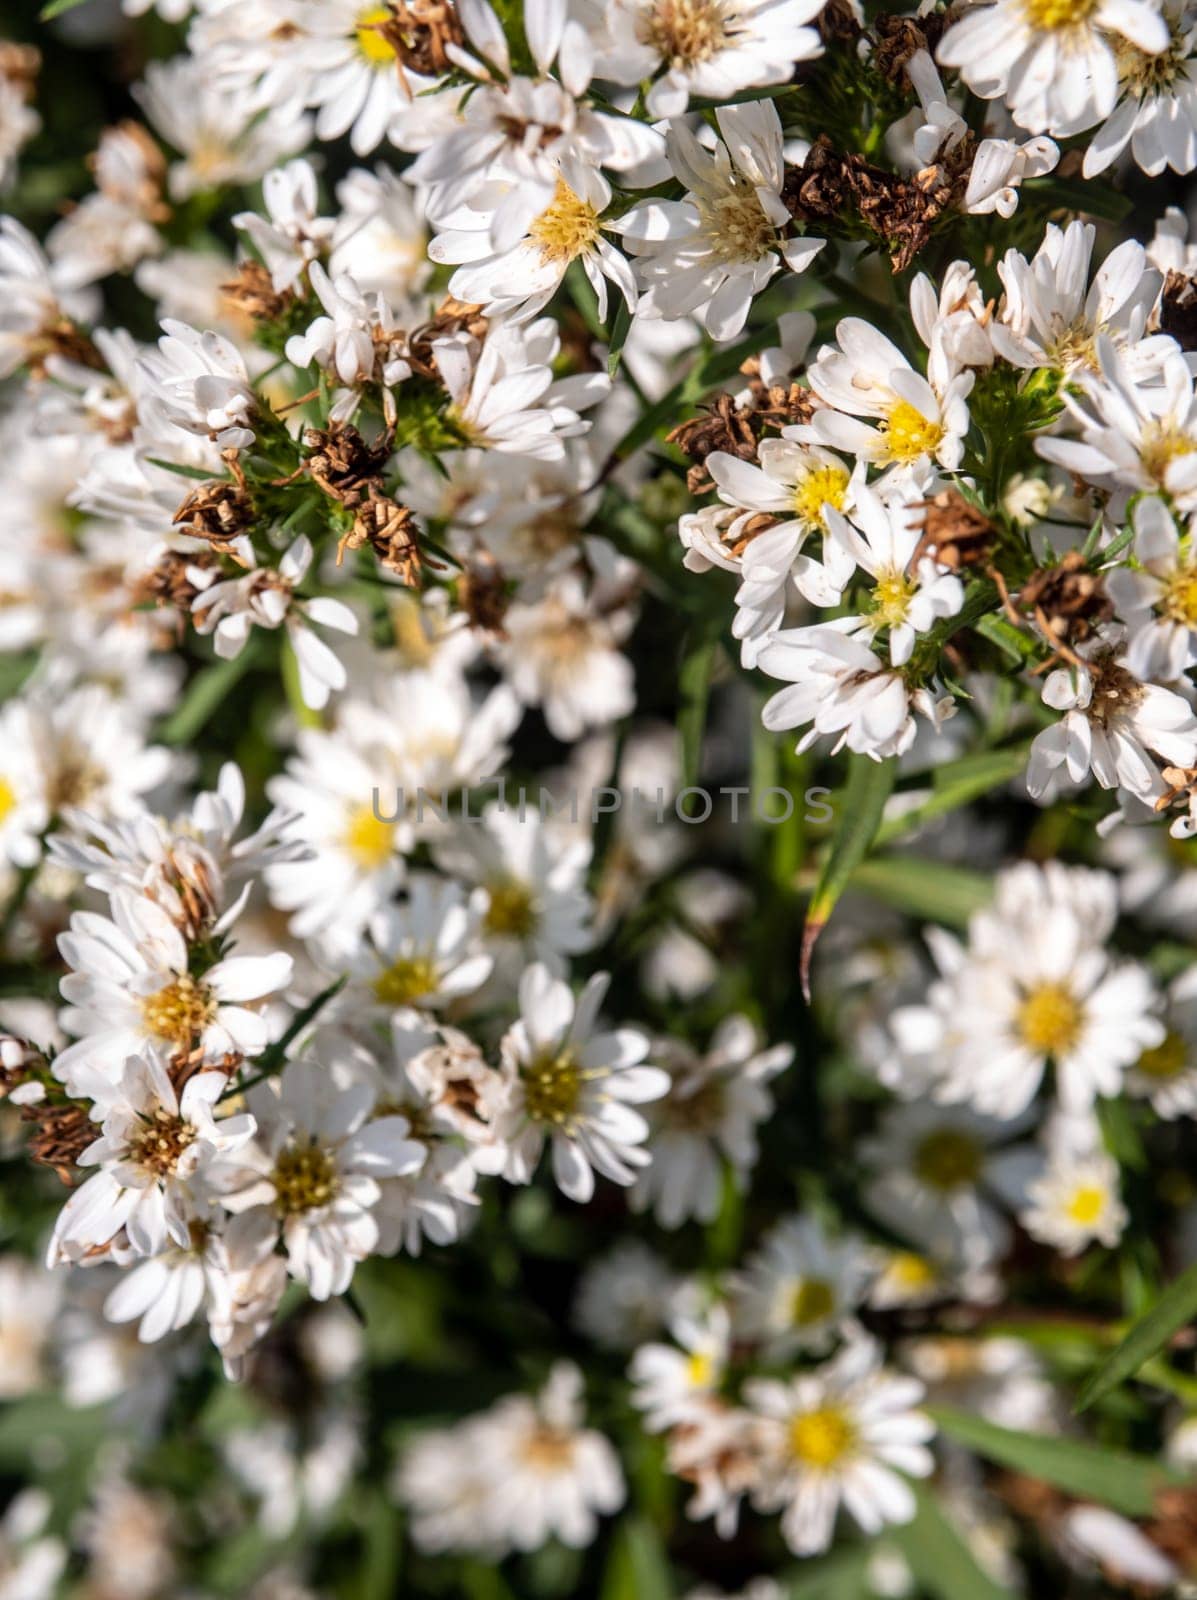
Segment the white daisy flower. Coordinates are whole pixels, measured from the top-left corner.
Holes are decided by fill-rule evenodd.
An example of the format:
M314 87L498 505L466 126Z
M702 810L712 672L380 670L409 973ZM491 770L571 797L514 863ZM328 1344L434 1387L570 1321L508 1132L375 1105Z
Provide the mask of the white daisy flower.
M644 1427L651 1432L661 1432L688 1421L698 1405L719 1391L729 1359L731 1336L730 1320L724 1307L716 1305L702 1315L677 1314L671 1321L669 1331L674 1344L650 1343L637 1348L629 1367L632 1405L644 1413Z
M510 1101L496 1128L501 1164L478 1157L480 1171L499 1170L511 1183L530 1183L547 1140L551 1143L554 1179L567 1197L584 1204L593 1195L595 1170L618 1184L631 1185L637 1169L649 1164L649 1123L633 1106L658 1099L668 1091L669 1077L657 1067L642 1065L649 1050L649 1038L634 1029L596 1031L599 1010L609 982L605 975L594 975L576 1001L569 987L537 963L527 969L519 985L520 1018L505 1034L501 1046L502 1070L509 1084Z
M261 186L266 217L253 212L240 213L232 218L234 226L246 234L270 273L273 287L279 291L296 288L310 264L322 257L329 247L335 225L334 219L317 215L318 196L316 174L306 159L297 159L266 173Z
M374 1090L366 1084L342 1082L333 1067L311 1060L292 1060L279 1079L251 1091L250 1103L259 1124L259 1140L242 1151L240 1160L214 1168L210 1177L226 1208L238 1215L269 1207L286 1251L288 1270L318 1301L346 1292L357 1263L376 1250L380 1230L372 1213L381 1196L380 1181L416 1172L427 1157L424 1145L410 1138L407 1118L377 1111Z
M1127 39L1116 49L1119 89L1119 103L1092 136L1083 161L1083 176L1089 179L1107 170L1129 147L1135 164L1150 176L1157 176L1167 168L1184 175L1197 166L1197 61L1193 60L1197 34L1190 8L1180 0L1165 0L1160 9L1168 28L1168 43L1162 51L1146 52Z
M203 333L171 318L162 322L164 332L156 351L146 351L137 364L144 387L141 406L182 430L213 440L221 449L244 449L255 441L252 423L258 403L241 354L231 342L211 330Z
M325 707L332 692L344 688L347 678L344 666L312 625L355 636L358 630L358 619L346 604L324 594L302 599L295 594L312 565L313 549L307 535L300 535L281 556L276 567L259 567L251 551L251 570L241 577L219 581L200 587L191 606L196 631L202 635L213 634L216 653L223 659L235 659L247 643L254 626L272 631L284 625L297 663L300 689L305 704L315 710Z
M1127 1073L1125 1087L1127 1094L1148 1100L1158 1116L1167 1120L1197 1115L1197 970L1191 968L1174 979L1165 992L1163 1021L1166 1031L1159 1043L1145 1050Z
M103 1111L101 1134L78 1156L78 1165L101 1169L71 1193L56 1222L46 1258L50 1266L105 1248L122 1231L130 1249L138 1256L156 1256L170 1241L184 1250L192 1244L188 1223L195 1209L186 1188L219 1158L233 1155L252 1139L256 1126L252 1115L239 1114L217 1119L214 1110L229 1081L223 1071L192 1074L179 1095L161 1059L153 1051L128 1059L118 1082L97 1098L96 1110Z
M888 635L888 654L892 667L902 667L910 660L918 635L929 631L940 620L960 611L965 594L961 580L929 557L923 557L911 572L911 563L922 534L917 507L907 500L883 502L874 491L862 484L857 489L849 517L831 509L825 514L831 543L840 546L852 561L875 580L869 596L870 609L860 620L860 635L872 642L883 629Z
M789 1548L799 1556L815 1554L829 1546L841 1505L868 1536L888 1525L910 1522L917 1506L906 1477L928 1477L935 1463L927 1446L936 1429L928 1417L915 1409L923 1397L923 1386L912 1378L891 1375L882 1370L880 1348L870 1339L857 1339L831 1362L788 1383L756 1379L744 1387L751 1408L773 1423L773 1453L753 1501L763 1510L783 1510L780 1528Z
M329 271L334 278L348 274L365 294L377 293L392 304L406 303L424 286L432 271L426 255L427 225L417 192L403 175L380 162L372 172L356 167L336 185L336 196L340 211L334 225Z
M825 1351L847 1327L862 1300L869 1271L862 1243L852 1235L834 1239L812 1218L791 1217L775 1225L734 1283L735 1324L737 1335L763 1344L769 1359L788 1357L798 1350Z
M785 1044L761 1051L759 1033L746 1016L725 1017L702 1055L676 1039L662 1039L654 1046L654 1059L671 1075L670 1091L651 1111L653 1164L638 1176L629 1199L634 1212L652 1209L660 1226L677 1229L690 1216L709 1223L716 1218L722 1202L724 1163L728 1164L737 1187L744 1189L758 1156L756 1130L773 1112L773 1097L765 1085L793 1062L794 1048Z
M383 907L371 918L368 940L350 966L358 980L346 1001L355 1012L365 997L372 1006L393 1010L404 1007L436 1009L477 991L490 975L494 959L481 948L478 912L469 905L461 885L426 873L413 873L408 880L405 901Z
M1128 667L1124 645L1111 638L1099 637L1078 649L1084 668L1070 666L1053 671L1045 679L1042 692L1044 703L1064 714L1060 721L1035 735L1025 781L1033 798L1046 797L1058 775L1078 785L1091 773L1103 789L1123 789L1143 800L1152 801L1167 789L1153 755L1168 765L1187 768L1197 765L1197 717L1183 695L1139 679Z
M1005 291L997 319L991 325L990 333L996 353L1020 369L1051 368L1069 377L1097 369L1097 340L1101 335L1115 343L1136 381L1154 374L1164 358L1176 352L1173 342L1161 334L1144 338L1146 324L1160 288L1159 277L1148 267L1143 246L1133 239L1121 242L1105 259L1087 289L1089 266L1096 235L1095 225L1076 220L1063 229L1049 223L1039 249L1030 261L1015 249L1008 250L997 266Z
M958 372L937 390L928 380L916 372L894 343L868 322L850 316L837 323L835 346L824 346L809 369L809 385L825 406L814 414L810 425L814 436L832 449L839 449L898 474L912 474L924 479L933 462L952 472L959 467L970 419L966 400L975 380L972 371Z
M1129 1219L1119 1194L1120 1172L1117 1162L1106 1152L1097 1150L1077 1155L1063 1150L1053 1156L1044 1175L1027 1185L1027 1203L1019 1219L1031 1236L1069 1256L1078 1254L1094 1241L1109 1249L1116 1247Z
M36 364L57 347L53 332L74 317L83 317L91 307L91 301L72 289L65 281L61 267L51 264L35 237L14 217L0 217L0 377L8 377L25 364Z
M1197 661L1197 554L1191 532L1182 535L1169 508L1159 497L1137 499L1130 514L1135 532L1134 551L1136 567L1118 565L1106 578L1107 587L1128 630L1126 658L1128 668L1137 678L1174 683Z
M411 375L406 336L383 297L376 292L364 293L347 274L331 280L319 262L312 260L307 269L309 281L326 314L314 319L304 333L288 337L285 348L286 359L301 369L315 365L349 391L336 396L328 417L335 422L347 421L361 404L361 390L368 385L379 388L385 423L393 428L398 413L393 388Z
M795 63L815 59L824 52L818 29L812 26L826 0L616 0L603 9L602 26L594 37L596 75L619 84L638 86L653 78L644 103L652 119L683 115L691 97L723 101L750 89L789 81Z
M1029 0L1000 0L995 4L973 5L943 36L936 54L941 64L958 69L968 86L983 99L1004 98L1017 124L1031 132L1076 133L1110 115L1118 95L1115 37L1149 54L1159 54L1169 46L1168 27L1158 7L1143 0Z
M282 953L256 957L224 956L197 976L190 971L188 944L167 913L151 900L118 889L110 898L112 919L92 912L75 912L68 931L59 936L59 948L69 971L60 984L67 1005L61 1016L63 1028L77 1040L55 1057L55 1073L76 1097L98 1098L118 1081L126 1060L153 1044L165 1052L205 1063L259 1054L269 1040L266 1021L253 1006L291 981L292 957Z
M695 314L716 341L731 339L742 330L754 298L783 264L800 273L823 247L824 239L784 236L793 220L780 195L784 176L781 123L771 101L721 107L715 112L721 140L708 152L683 122L671 123L665 144L671 168L688 192L681 202L655 200L632 207L617 226L636 261L637 276L645 292L638 308L644 317L674 319Z
M665 1329L681 1284L664 1260L640 1240L624 1237L603 1256L590 1260L583 1270L573 1308L573 1322L586 1337L611 1350L630 1350Z
M1133 360L1119 351L1106 335L1096 337L1098 372L1079 373L1080 400L1065 391L1065 408L1080 433L1080 440L1056 436L1037 439L1036 453L1097 488L1117 491L1109 509L1112 515L1118 515L1128 496L1139 492L1167 494L1182 514L1197 510L1197 400L1192 373L1183 354L1175 349L1158 364L1158 381L1148 385L1138 381Z
M1060 154L1057 144L1045 136L1038 136L1020 143L1013 139L987 138L977 144L963 202L965 212L979 215L995 213L1004 219L1012 217L1018 206L1019 188L1025 179L1044 176L1056 167Z

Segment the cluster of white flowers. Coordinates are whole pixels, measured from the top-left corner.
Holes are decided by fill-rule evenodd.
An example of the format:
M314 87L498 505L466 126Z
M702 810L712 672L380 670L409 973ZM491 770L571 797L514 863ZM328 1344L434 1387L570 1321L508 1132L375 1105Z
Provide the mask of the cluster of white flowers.
M818 1556L847 1524L871 1551L861 1594L936 1589L889 1530L928 1513L928 1478L990 1580L1023 1592L1013 1527L1034 1526L1058 1561L1157 1591L1197 1571L1191 1506L1156 1502L1146 1531L1096 1505L982 1478L961 1413L1008 1433L1061 1431L1061 1386L1098 1361L1197 1237L1186 1167L1197 1104L1197 892L1197 255L1188 215L1145 181L1197 171L1197 12L1175 0L982 0L874 16L853 0L124 0L95 37L140 38L127 118L60 163L61 111L38 95L39 49L0 41L0 418L6 513L0 561L0 1157L25 1148L66 1185L27 1226L0 1204L0 1398L47 1386L154 1435L197 1371L304 1397L257 1427L218 1417L205 1441L272 1541L327 1518L380 1456L355 1393L380 1282L417 1285L449 1329L455 1270L516 1358L384 1440L418 1559L523 1560L553 1542L581 1552L663 1466L723 1539L773 1518L792 1557ZM208 1594L179 1575L161 1501L111 1452L70 1535L33 1490L0 1520L0 1594L48 1600L77 1551L95 1595ZM1189 1465L1197 1389L1160 1354L1169 1456ZM143 1524L143 1579L129 1579L112 1532L123 1516ZM373 1366L435 1341L412 1315ZM1108 1419L1121 1444L1160 1418L1134 1406ZM1019 1332L1028 1279L1033 1312L1074 1342ZM450 1332L427 1366L485 1358ZM308 1595L284 1563L253 1595ZM1087 218L1120 220L1124 179L1141 208L1121 236ZM713 819L710 778L751 804ZM564 1595L580 1569L565 1565L526 1592ZM817 779L822 817L793 803ZM57 21L68 54L92 37Z

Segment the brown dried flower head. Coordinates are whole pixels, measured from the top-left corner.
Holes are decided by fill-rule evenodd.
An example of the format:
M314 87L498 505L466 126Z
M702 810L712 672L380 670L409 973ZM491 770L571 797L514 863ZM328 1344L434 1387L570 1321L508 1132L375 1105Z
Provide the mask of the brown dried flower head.
M392 453L392 434L386 432L373 444L368 444L353 424L332 422L327 429L308 429L304 435L304 445L308 451L303 468L326 495L351 509L361 506L378 487L382 473Z
M1106 593L1102 574L1090 572L1080 551L1069 551L1056 566L1036 570L1022 587L1016 603L1019 610L1033 616L1040 629L1051 642L1070 645L1083 642L1091 636L1099 624L1109 620L1114 615L1114 603Z
M351 529L343 536L338 546L337 560L339 565L346 550L357 550L369 544L383 568L396 574L407 587L414 587L418 584L422 563L416 522L410 508L372 489L370 497L357 508Z
M953 571L983 565L991 556L997 537L997 529L990 519L955 490L948 489L933 497L918 503L923 512L922 525L923 533L912 559L914 567L923 556L930 556Z
M232 312L247 317L255 322L274 322L285 316L295 304L296 296L291 289L275 290L269 273L262 263L249 259L239 264L236 277L220 285L220 291Z
M1165 278L1159 310L1159 325L1162 332L1176 339L1184 351L1191 352L1197 349L1197 279L1170 269Z

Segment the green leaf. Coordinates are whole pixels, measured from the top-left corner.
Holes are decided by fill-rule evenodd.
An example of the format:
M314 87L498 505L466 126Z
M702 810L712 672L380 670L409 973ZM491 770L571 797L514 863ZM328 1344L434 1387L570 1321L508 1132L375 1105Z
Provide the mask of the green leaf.
M1027 1434L1006 1428L951 1408L930 1406L926 1408L943 1434L986 1458L1012 1470L1053 1485L1078 1498L1095 1501L1135 1519L1152 1515L1159 1491L1187 1483L1186 1477L1161 1466L1154 1460L1099 1445L1093 1441Z
M192 743L244 675L254 666L259 654L260 640L252 635L235 659L218 660L202 668L191 681L180 704L159 730L158 738L167 745L184 745Z
M1076 1403L1077 1412L1085 1410L1139 1370L1149 1359L1162 1349L1178 1330L1197 1318L1197 1264L1189 1268L1162 1293L1152 1310L1134 1324L1121 1342L1083 1386Z
M809 1000L809 970L815 944L848 882L864 859L878 833L885 805L893 789L897 770L896 758L877 763L866 755L854 754L849 759L848 780L839 800L835 830L827 853L821 865L807 913L803 932L800 971L803 990Z
M50 0L38 14L40 21L49 21L84 4L86 0Z
M624 1519L614 1533L600 1591L600 1600L671 1600L675 1590L668 1558L658 1531L645 1519L633 1516Z
M1012 1592L995 1582L978 1564L968 1545L944 1513L933 1491L923 1484L911 1483L919 1506L913 1522L893 1531L894 1537L921 1587L939 1600L1013 1600Z
M250 1078L232 1082L221 1098L235 1096L271 1076L285 1064L288 1048L331 999L343 988L348 980L348 974L344 974L323 990L294 1016L286 1031L258 1057L255 1064L257 1069Z
M909 915L928 921L959 927L965 926L973 913L988 903L992 895L992 881L988 876L927 859L901 855L875 857L859 865L851 875L851 889L875 896Z
M623 349L632 325L632 315L625 300L620 296L617 302L609 339L608 375L614 377L621 363Z
M964 757L935 769L930 795L921 803L886 820L877 833L876 844L884 845L917 828L927 821L962 807L1016 777L1026 768L1030 742L1003 749L988 751Z
M679 711L677 724L681 749L680 788L692 787L697 781L700 768L703 736L705 731L711 674L714 665L718 638L708 633L698 637L692 644L689 640L679 673Z

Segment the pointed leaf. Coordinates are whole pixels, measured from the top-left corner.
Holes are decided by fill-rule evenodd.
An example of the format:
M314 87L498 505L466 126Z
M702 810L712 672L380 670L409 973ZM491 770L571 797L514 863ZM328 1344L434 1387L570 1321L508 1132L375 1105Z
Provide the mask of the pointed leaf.
M1083 1411L1137 1372L1148 1360L1164 1347L1177 1331L1197 1318L1197 1264L1189 1268L1164 1291L1151 1311L1134 1324L1121 1342L1083 1386L1076 1404L1077 1412Z
M850 757L848 780L840 799L835 830L827 854L822 863L808 909L803 933L800 972L803 990L809 1000L809 971L815 943L851 877L863 860L877 836L886 802L892 792L897 770L896 759L878 763L864 755L855 754Z

